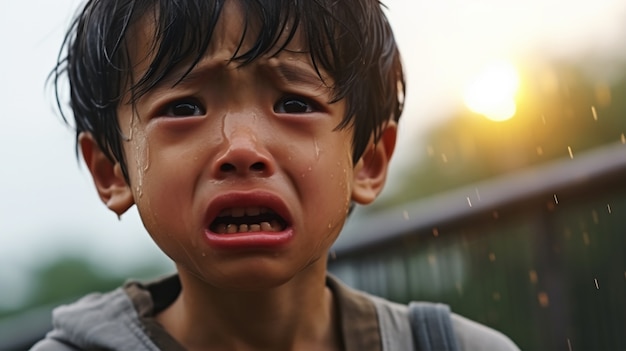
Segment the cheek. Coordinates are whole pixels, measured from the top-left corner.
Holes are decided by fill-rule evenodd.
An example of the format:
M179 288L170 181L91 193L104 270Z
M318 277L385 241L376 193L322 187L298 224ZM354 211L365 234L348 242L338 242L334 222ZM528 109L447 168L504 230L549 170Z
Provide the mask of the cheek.
M325 224L329 229L342 224L350 206L353 174L353 168L351 154L351 144L343 138L337 138L332 142L318 143L314 145L312 153L316 154L306 165L306 170L301 176L308 193L314 201L309 204L309 213L317 213L328 219Z
M174 233L181 228L179 223L189 223L188 218L191 214L191 199L189 195L192 190L193 182L188 176L191 172L181 172L182 169L188 170L193 163L188 161L185 155L177 154L174 150L163 149L151 144L144 133L135 133L129 142L126 151L129 167L129 174L134 198L140 215L145 227L151 234L168 233Z

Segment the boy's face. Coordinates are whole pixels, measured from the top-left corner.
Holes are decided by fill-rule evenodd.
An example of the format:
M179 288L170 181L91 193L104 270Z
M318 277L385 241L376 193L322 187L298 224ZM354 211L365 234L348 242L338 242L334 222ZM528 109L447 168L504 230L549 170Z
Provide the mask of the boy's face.
M276 57L258 60L243 67L228 62L240 42L243 19L235 2L227 2L206 56L181 83L173 85L183 72L184 67L137 101L136 105L122 104L118 111L120 126L129 140L124 143L130 182L127 187L129 207L134 202L149 233L162 250L174 260L182 274L189 273L213 285L234 288L256 288L284 283L306 269L324 269L327 252L342 228L352 200L363 203L371 201L379 189L370 189L368 167L360 160L355 168L351 155L352 132L350 128L335 130L344 115L343 101L330 104L331 92L317 75L301 40L296 39ZM148 51L153 27L148 21L142 21L133 33L131 56L135 64L134 77L142 76L152 61ZM119 166L115 172L119 178Z

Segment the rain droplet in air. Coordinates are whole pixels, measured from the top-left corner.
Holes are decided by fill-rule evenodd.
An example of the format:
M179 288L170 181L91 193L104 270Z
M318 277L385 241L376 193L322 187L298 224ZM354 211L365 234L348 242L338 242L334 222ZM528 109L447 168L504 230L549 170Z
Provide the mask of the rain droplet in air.
M537 284L538 280L538 275L536 271L534 270L530 270L529 273L529 279L532 284Z
M557 204L559 203L558 200L557 196L555 193L553 196L555 204L559 205Z
M626 144L626 135L623 133L622 132L620 139L622 144Z
M589 234L587 232L583 232L582 236L583 238L583 242L585 246L589 246L590 245L590 241Z
M441 156L443 162L446 163L448 162L448 159L446 155L442 153Z
M594 278L594 281L596 289L599 290L599 286L597 278Z
M607 204L607 211L610 215L611 213L611 208L610 204Z
M545 292L539 292L537 296L539 304L541 307L545 308L549 306L549 298L547 293Z
M430 157L434 156L434 154L435 152L433 147L432 146L428 146L427 149L428 156Z
M403 216L404 220L409 220L409 215L407 211L405 209L403 212Z
M573 157L573 152L571 147L569 146L567 147L570 158L571 159L573 159L574 155Z
M597 121L598 119L597 111L596 110L595 106L591 106L591 110L592 114L594 120Z
M472 203L470 197L466 197L467 202L470 208L471 206L472 208Z

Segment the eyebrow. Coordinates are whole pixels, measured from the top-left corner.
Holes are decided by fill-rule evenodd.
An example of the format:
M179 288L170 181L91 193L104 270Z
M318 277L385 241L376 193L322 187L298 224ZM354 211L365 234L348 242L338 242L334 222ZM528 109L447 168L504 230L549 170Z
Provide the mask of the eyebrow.
M329 89L327 82L329 78L319 74L311 67L303 63L298 63L280 60L270 59L264 62L260 62L259 68L263 74L267 74L270 78L288 84L299 85L314 90ZM224 68L228 65L228 61L201 62L187 73L188 67L173 70L154 86L153 91L167 90L175 86L193 85L195 81L208 78Z
M284 83L303 86L314 90L325 89L329 89L329 85L328 82L330 79L317 72L309 65L302 63L273 59L270 59L262 65L264 71L272 78Z
M226 66L226 62L213 62L205 64L201 61L198 65L190 69L187 65L179 69L175 69L167 75L155 86L156 90L169 89L175 86L182 85L193 84L193 82L202 79L206 79L207 76L210 76L222 69Z

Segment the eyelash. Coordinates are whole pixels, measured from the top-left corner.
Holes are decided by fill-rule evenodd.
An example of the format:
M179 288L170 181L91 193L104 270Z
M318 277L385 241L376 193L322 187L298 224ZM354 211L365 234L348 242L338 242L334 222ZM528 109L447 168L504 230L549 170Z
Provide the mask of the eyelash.
M274 113L296 114L300 114L309 113L320 111L318 104L311 100L300 96L292 96L294 95L281 98L274 106ZM289 108L293 108L300 109L299 111L288 111Z
M167 104L162 110L160 114L163 116L176 118L185 117L196 116L200 116L205 115L206 111L202 105L198 101L194 99L184 99L182 100L177 100ZM180 109L187 109L184 111L180 111Z
M311 113L320 111L319 105L310 99L294 95L290 95L282 98L275 104L273 108L275 113L286 114L298 114ZM183 99L181 100L177 100L167 104L160 112L161 116L176 118L180 118L194 116L203 116L206 112L205 108L195 99ZM179 111L184 108L186 110Z

